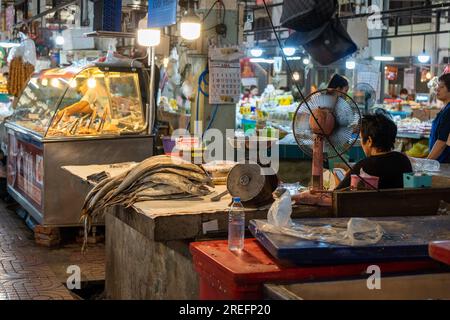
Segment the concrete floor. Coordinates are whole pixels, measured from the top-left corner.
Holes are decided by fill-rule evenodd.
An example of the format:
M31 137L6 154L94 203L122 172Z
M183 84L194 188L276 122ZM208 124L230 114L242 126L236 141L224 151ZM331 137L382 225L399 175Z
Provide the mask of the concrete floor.
M80 299L80 297L68 290L65 285L70 274L66 272L69 266L75 265L80 267L82 284L104 281L105 275L104 269L105 263L104 244L89 245L88 251L84 254L81 253L81 244L73 243L52 249L35 245L33 232L28 229L25 223L13 211L0 201L0 300L69 300Z

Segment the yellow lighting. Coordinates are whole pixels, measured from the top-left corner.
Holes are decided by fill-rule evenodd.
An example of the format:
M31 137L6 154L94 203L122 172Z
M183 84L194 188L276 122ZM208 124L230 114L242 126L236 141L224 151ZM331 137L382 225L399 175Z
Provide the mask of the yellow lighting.
M93 78L89 78L87 82L87 84L90 89L94 89L96 87L97 83L95 79Z
M48 86L48 79L45 78L41 80L43 81L41 82L43 86Z
M52 87L56 87L55 88L59 86L59 80L57 78L53 78L50 83Z
M69 83L69 85L71 88L75 88L77 87L77 83L76 79L72 79Z

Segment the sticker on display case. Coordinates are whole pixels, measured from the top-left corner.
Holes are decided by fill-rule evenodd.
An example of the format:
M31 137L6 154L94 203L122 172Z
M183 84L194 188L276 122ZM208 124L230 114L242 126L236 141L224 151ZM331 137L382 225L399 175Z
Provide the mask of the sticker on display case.
M38 210L42 210L43 180L43 150L30 143L17 138L15 134L9 133L8 171L7 180L8 185L23 196L26 199Z

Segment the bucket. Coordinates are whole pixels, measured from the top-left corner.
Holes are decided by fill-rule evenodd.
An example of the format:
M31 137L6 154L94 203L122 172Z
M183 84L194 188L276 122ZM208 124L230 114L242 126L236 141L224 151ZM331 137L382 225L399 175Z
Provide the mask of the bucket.
M363 176L363 179L367 182L361 181L361 179L356 175L352 174L351 177L351 184L350 186L351 190L374 190L374 188L378 188L379 182L379 177L371 176Z

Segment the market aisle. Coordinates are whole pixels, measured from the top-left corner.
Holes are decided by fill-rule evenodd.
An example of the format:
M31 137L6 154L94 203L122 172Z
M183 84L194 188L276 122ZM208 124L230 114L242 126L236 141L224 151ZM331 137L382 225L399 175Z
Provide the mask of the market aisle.
M4 203L0 201L0 300L7 299L59 299L70 300L77 299L64 285L69 274L66 273L68 265L76 265L80 267L82 281L91 280L104 280L104 245L91 246L86 255L81 255L79 244L73 244L57 249L50 249L37 246L34 242L33 234L16 214L6 208Z

